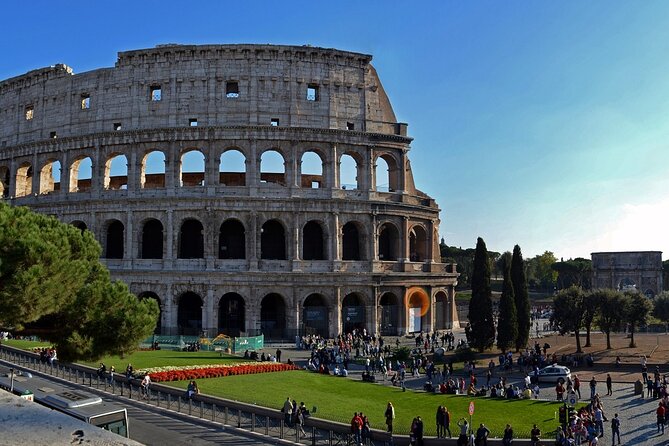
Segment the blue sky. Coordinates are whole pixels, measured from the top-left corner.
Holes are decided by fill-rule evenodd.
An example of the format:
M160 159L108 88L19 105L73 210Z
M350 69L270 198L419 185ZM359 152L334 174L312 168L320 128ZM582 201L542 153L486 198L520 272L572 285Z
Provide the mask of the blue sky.
M38 1L26 2L4 1L0 32L0 80L43 66L66 62L77 72L113 65L118 51L145 48L165 43L274 43L331 47L370 54L400 121L409 123L409 134L415 138L410 155L417 186L436 199L442 210L440 232L450 246L474 247L477 236L482 236L491 250L510 251L517 242L527 258L549 249L559 257L589 257L590 252L616 250L663 250L669 258L669 231L665 230L669 203L669 3L657 1L525 1L456 1L404 2L394 1L286 2L162 1L68 2Z

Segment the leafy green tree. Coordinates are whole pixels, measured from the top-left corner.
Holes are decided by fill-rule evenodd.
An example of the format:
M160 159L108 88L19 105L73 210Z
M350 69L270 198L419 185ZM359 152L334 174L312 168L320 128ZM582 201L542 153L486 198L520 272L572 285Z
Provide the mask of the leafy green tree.
M591 292L586 292L588 293L584 293L583 300L583 325L586 330L586 342L585 347L591 347L591 340L590 336L593 323L599 309L600 303L600 299Z
M512 257L510 273L516 307L518 334L516 340L516 352L528 345L531 326L530 309L529 296L522 253L520 246L515 244Z
M507 252L501 256L502 261L503 279L503 290L500 298L499 307L497 342L498 348L505 352L512 347L515 346L515 342L518 336L518 328L514 294L510 275L511 259L511 253Z
M559 332L563 334L574 332L576 341L577 353L582 353L580 338L579 333L583 327L584 299L584 294L580 287L573 286L565 290L560 291L553 299L553 314L551 318L551 323L558 328Z
M479 237L477 241L472 278L472 297L470 301L468 318L471 326L471 341L472 347L477 349L481 352L491 347L495 340L495 328L492 307L492 293L490 283L490 264L485 242Z
M557 272L557 284L558 290L564 289L574 285L578 286L584 289L588 289L591 287L592 265L591 259L579 258L563 261L557 262L552 265L552 269Z
M631 337L629 346L632 348L636 347L634 339L634 334L638 328L647 323L648 317L652 311L653 307L648 298L642 294L634 292L625 292L624 294L629 298L625 310L625 320L629 327Z
M100 247L91 233L60 222L54 218L34 213L26 208L13 207L0 203L0 327L24 334L35 334L55 344L59 352L59 357L65 360L94 360L106 354L123 354L136 348L140 340L150 335L155 327L159 311L157 304L151 299L140 301L130 293L125 284L110 281L109 271L99 262Z
M535 272L537 281L544 292L552 292L556 282L557 276L557 272L552 269L552 266L557 260L553 253L549 251L545 251L543 254L539 255L534 258L536 265Z
M654 304L652 315L665 323L665 331L669 331L669 292L664 291L654 299L653 305Z
M599 301L599 310L597 313L596 321L601 330L606 334L607 345L607 349L611 349L610 334L613 331L617 331L621 329L624 318L624 312L627 305L627 298L623 294L611 289L599 289L592 292L593 297Z

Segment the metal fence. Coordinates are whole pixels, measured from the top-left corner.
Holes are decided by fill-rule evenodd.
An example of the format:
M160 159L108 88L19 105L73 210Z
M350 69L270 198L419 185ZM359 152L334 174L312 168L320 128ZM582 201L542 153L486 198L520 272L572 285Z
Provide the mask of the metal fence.
M140 400L152 406L257 433L273 438L282 439L306 445L326 445L330 446L354 444L348 425L310 417L305 418L304 430L306 435L302 435L297 427L286 424L283 413L277 410L197 394L189 399L184 391L157 384L152 384L147 395L142 393L139 379L127 379L123 374L116 374L110 382L107 376L99 377L95 369L79 365L56 362L52 364L41 361L39 355L5 346L0 346L0 359L27 370L63 379L67 381L133 400ZM371 438L367 439L366 446L389 446L394 443L391 435L382 431L372 430Z

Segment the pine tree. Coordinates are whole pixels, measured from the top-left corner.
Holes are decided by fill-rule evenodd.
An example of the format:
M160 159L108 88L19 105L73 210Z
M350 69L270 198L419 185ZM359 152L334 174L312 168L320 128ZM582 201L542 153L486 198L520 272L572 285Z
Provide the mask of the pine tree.
M511 280L510 272L511 262L511 254L507 252L503 258L502 266L503 272L503 288L499 306L498 330L497 337L497 344L498 348L505 352L514 346L518 335L518 326L513 286Z
M517 318L517 337L515 342L516 352L528 345L531 326L529 296L523 258L522 257L521 248L517 245L514 246L510 275L513 287Z
M488 255L485 243L480 236L477 240L472 277L472 297L470 301L468 318L470 322L471 334L470 338L472 346L482 352L486 349L492 347L495 340L495 328L492 309L492 295L490 283L490 267Z

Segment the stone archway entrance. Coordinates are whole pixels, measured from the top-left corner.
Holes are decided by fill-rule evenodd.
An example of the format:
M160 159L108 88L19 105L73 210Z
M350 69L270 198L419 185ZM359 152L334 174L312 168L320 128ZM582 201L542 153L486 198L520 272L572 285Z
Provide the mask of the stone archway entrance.
M203 301L200 296L192 292L187 292L180 296L178 306L178 316L177 320L178 328L179 335L186 335L199 336L202 330L202 309Z
M272 292L264 297L261 304L261 329L266 339L283 339L286 325L286 308L284 300L281 295Z
M365 307L362 299L357 293L351 293L346 296L342 302L342 312L341 316L343 333L350 333L356 329L360 331L365 327Z
M315 293L308 296L304 301L303 308L302 318L304 329L304 334L317 334L327 338L328 336L329 324L328 309L325 298L321 295Z
M218 331L231 337L237 337L241 335L241 333L246 331L245 324L245 301L238 293L228 293L223 295L219 303L218 320Z
M400 309L398 297L392 293L388 292L383 294L380 300L381 313L380 316L380 333L384 336L394 336L399 334L399 313Z

